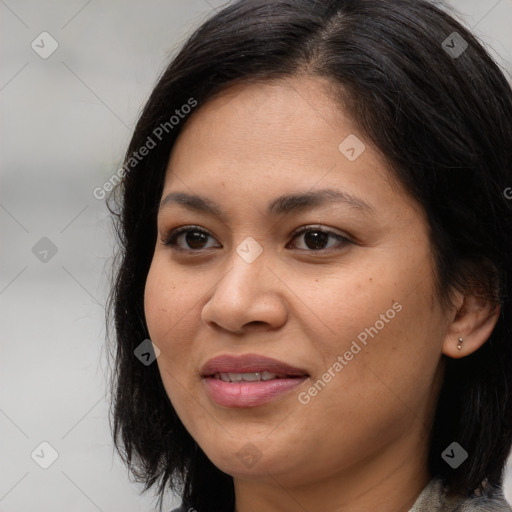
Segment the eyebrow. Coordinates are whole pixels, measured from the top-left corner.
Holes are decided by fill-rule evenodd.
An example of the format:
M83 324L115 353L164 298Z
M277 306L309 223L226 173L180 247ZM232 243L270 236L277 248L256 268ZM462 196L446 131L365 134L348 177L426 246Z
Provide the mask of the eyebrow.
M354 209L369 213L375 211L370 205L361 199L342 191L331 189L323 189L321 190L294 194L282 195L271 201L267 206L267 214L273 216L277 216L294 213L298 213L328 204L344 204ZM201 213L214 215L219 217L223 216L222 208L214 202L206 198L199 195L182 192L171 192L160 202L159 211L173 204L177 204L185 208Z

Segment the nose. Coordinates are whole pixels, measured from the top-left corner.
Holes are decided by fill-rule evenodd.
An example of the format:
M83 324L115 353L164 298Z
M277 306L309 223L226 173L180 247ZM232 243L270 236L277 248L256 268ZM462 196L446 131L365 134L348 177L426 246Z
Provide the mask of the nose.
M221 329L236 334L242 334L250 330L259 329L277 329L285 323L287 318L287 310L282 293L285 287L268 266L263 253L255 262L247 263L238 254L234 253L227 271L214 287L211 292L211 297L202 310L201 317L203 322L213 329Z

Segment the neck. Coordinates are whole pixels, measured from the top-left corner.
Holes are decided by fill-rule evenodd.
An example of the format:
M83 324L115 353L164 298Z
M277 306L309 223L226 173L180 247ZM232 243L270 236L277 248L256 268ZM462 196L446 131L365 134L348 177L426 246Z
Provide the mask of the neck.
M359 512L363 510L379 510L379 512L408 512L431 478L426 468L427 453L421 443L410 441L409 446L405 446L402 439L399 454L396 446L388 446L380 454L373 456L371 461L366 460L325 478L302 485L295 485L288 479L288 475L273 474L269 472L265 481L235 479L236 512L254 512L262 510L269 512L295 512L299 511L320 512L327 510L338 512Z

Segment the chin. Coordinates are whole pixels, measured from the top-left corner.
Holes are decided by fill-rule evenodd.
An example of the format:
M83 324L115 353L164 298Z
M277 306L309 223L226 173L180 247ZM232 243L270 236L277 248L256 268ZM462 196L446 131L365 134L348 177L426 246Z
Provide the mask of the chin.
M212 453L209 457L213 464L222 471L236 478L264 480L271 480L269 473L276 474L281 473L282 468L275 463L280 458L273 457L266 453L264 454L249 442L238 451L218 453L220 452Z

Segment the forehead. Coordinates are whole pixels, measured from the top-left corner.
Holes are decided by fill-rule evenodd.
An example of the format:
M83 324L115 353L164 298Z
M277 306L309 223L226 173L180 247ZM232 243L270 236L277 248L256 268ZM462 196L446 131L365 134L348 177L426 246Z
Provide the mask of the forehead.
M234 85L220 92L202 106L191 116L178 140L183 139L189 131L193 131L197 142L214 139L220 149L235 142L245 143L249 147L262 141L270 144L265 155L276 145L283 144L287 147L294 142L309 140L313 143L323 140L332 146L332 140L325 140L328 132L337 139L345 129L351 132L356 131L354 124L337 104L333 92L333 86L325 78L305 77L289 77L278 80L247 83ZM246 146L240 146L238 151L243 151Z
M333 163L341 157L338 146L348 135L357 131L353 122L344 114L328 91L332 88L327 80L313 77L290 77L279 80L234 85L220 92L194 112L185 125L172 151L171 160L181 159L194 160L204 159L207 151L210 161L222 159L227 163L243 162L245 167L262 163L268 165L269 161L277 162L285 157L289 160L299 160L306 164L315 159L318 153L329 154Z
M235 86L223 91L198 109L187 122L174 147L169 160L163 197L175 190L199 195L203 189L214 190L222 199L261 201L261 205L268 203L268 198L290 193L292 189L306 190L343 188L343 192L354 196L363 194L380 196L380 202L393 200L389 197L390 189L396 186L395 180L380 153L367 142L354 123L335 101L331 86L326 80L307 77L295 77L269 82L260 82Z

